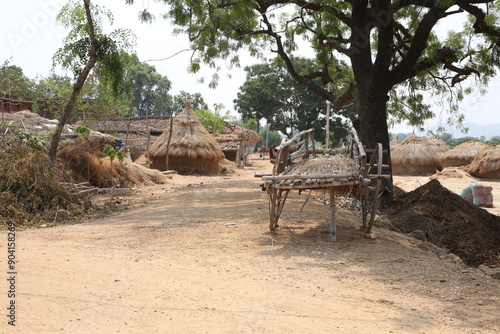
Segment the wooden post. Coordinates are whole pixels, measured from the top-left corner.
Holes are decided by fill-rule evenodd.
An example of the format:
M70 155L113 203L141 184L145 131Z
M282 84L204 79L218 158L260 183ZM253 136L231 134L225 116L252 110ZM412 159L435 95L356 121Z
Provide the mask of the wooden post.
M269 225L270 231L275 231L276 226L275 225L276 210L277 196L277 189L273 188L271 188L270 193L271 198L270 199L270 227Z
M331 216L330 227L330 236L331 242L335 242L337 241L336 232L336 211L335 195L335 191L333 187L329 187L330 197Z

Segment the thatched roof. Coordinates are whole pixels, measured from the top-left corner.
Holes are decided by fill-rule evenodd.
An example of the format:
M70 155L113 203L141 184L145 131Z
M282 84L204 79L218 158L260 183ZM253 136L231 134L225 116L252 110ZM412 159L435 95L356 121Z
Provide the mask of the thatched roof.
M433 175L439 167L438 157L435 151L429 146L424 139L415 135L411 135L403 140L400 145L395 148L391 153L393 173L397 175Z
M450 149L448 145L444 141L440 139L435 137L432 137L428 139L427 142L434 150L437 154L439 156L446 152Z
M452 149L442 154L439 158L440 163L445 167L456 166L464 166L470 164L474 158L476 154L484 148L489 146L479 141L469 141L459 145Z
M219 171L219 162L224 159L224 155L216 141L201 124L192 106L190 101L187 101L185 109L175 118L171 128L169 123L163 134L152 144L149 150L149 154L152 161L152 168L163 170L167 169L166 163L167 151L168 149L168 169L173 169L182 174L217 174Z
M399 146L401 142L398 136L396 136L390 143L390 149L392 150L398 146Z
M259 135L256 131L250 130L235 124L225 121L224 120L224 125L227 129L221 134L216 137L217 141L222 142L226 142L233 141L240 142L243 144L256 144L259 140Z
M478 177L496 179L500 179L500 145L495 145L483 149L477 153L469 168L469 173L473 175Z

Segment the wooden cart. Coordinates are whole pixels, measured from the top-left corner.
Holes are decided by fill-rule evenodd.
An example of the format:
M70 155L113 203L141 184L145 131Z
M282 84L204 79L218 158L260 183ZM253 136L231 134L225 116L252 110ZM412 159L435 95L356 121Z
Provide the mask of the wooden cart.
M355 129L351 127L345 148L336 150L320 151L315 149L314 136L314 130L312 129L301 132L278 147L272 175L262 175L264 182L262 186L269 196L270 223L269 227L272 232L278 227L278 221L290 190L321 189L329 192L331 209L330 234L331 241L336 242L336 209L335 198L338 191L347 187L354 193L358 195L361 202L362 212L362 223L361 230L366 237L373 238L371 231L381 196L384 190L384 180L391 177L383 174L383 168L389 168L383 165L383 149L380 143L373 149L365 150L360 141ZM316 174L309 170L297 174L297 165L307 160L319 159L319 153L324 157L345 157L352 168L347 172L342 171L330 162L330 166L326 166L321 173Z

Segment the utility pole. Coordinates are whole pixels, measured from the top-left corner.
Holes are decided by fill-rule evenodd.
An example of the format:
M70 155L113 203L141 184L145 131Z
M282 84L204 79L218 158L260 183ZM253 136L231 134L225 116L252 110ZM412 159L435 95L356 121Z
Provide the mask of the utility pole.
M330 139L329 135L330 129L330 111L331 103L328 99L326 102L327 109L326 110L326 133L325 146L325 150L328 150L330 146ZM330 87L328 87L328 92L330 92Z

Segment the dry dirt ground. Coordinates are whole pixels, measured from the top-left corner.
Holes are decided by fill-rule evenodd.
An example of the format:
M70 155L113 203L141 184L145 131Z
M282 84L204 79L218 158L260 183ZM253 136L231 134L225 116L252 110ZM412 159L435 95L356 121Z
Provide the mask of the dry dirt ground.
M291 194L280 221L281 229L274 233L269 232L267 195L258 188L261 181L253 176L256 170L270 170L269 160L253 159L253 167L228 176L206 177L174 176L169 184L138 189L132 193L115 193L113 199L124 210L117 214L80 224L20 231L16 235L16 327L8 326L5 314L8 306L5 237L1 241L2 253L0 259L2 271L0 302L3 316L0 325L0 333L347 333L500 333L500 281L485 275L478 269L465 266L452 257L438 257L418 240L387 230L375 228L376 240L365 239L357 231L362 218L344 210L339 210L338 243L328 242L327 224L330 209L318 201L312 200L300 211L306 195ZM411 184L418 181L411 179L401 181ZM500 207L498 196L494 206Z

